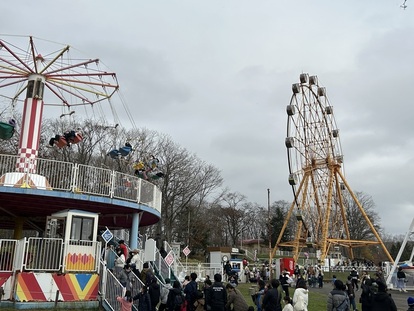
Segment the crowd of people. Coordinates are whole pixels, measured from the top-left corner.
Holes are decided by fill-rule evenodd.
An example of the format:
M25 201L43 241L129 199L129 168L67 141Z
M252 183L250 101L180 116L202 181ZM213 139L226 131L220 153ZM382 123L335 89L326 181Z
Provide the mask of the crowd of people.
M271 278L266 267L251 270L252 276L246 281L256 283L256 290L250 293L254 307L250 306L238 288L239 275L229 268L229 262L224 265L223 274L216 273L212 281L208 275L202 284L197 282L197 273L192 273L184 278L183 282L176 280L165 279L165 284L159 284L148 263L144 263L142 271L138 270L136 264L139 259L139 250L131 250L130 254L121 240L117 252L118 256L115 261L114 272L125 289L124 297L116 297L121 306L121 311L132 311L132 304L137 301L139 311L206 311L307 311L309 302L309 287L323 288L323 270L320 265L301 267L297 265L291 276L287 269L283 270L278 278ZM380 269L372 273L363 270L360 276L358 271L354 266L344 281L339 279L334 274L331 283L332 289L327 296L326 311L357 311L357 302L361 303L362 311L396 311L397 307L387 288L384 277ZM397 289L405 293L405 275L400 266L397 273ZM139 293L132 295L132 283L135 279L134 275L140 279L143 284ZM408 297L407 303L410 310L414 310L414 297ZM325 286L330 283L326 279Z

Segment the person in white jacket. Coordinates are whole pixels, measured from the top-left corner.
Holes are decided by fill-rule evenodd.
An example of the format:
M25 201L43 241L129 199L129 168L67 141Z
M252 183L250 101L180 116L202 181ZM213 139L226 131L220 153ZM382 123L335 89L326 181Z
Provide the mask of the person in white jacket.
M308 291L305 280L299 280L297 284L294 294L293 299L293 310L298 311L308 311Z
M115 265L114 267L115 271L115 275L118 279L120 275L120 274L123 269L125 265L125 260L126 260L124 255L122 249L118 248L116 251L118 256L115 260Z

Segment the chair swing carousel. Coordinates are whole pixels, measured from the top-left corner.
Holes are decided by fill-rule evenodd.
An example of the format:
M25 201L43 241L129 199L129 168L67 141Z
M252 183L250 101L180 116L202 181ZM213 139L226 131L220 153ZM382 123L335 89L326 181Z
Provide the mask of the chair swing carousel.
M15 120L11 118L7 123L3 122L0 122L0 139L7 140L12 138L15 132L16 121Z

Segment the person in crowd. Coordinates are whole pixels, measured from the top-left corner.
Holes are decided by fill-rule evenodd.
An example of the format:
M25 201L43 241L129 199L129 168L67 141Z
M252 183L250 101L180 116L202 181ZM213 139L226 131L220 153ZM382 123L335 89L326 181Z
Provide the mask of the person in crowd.
M119 240L118 244L119 244L118 246L122 251L124 255L125 261L128 257L128 249L126 245L125 244L124 240Z
M372 311L371 306L372 296L374 292L372 284L372 279L368 278L367 278L362 282L361 283L361 291L360 300L362 311Z
M307 311L308 309L308 299L309 301L308 294L309 290L308 292L307 286L305 280L300 280L297 284L296 288L294 292L292 304L293 304L295 310Z
M126 263L126 260L122 250L118 247L116 250L116 253L118 257L115 260L114 265L115 275L118 279L120 275L120 274Z
M349 310L350 302L349 304L349 299L345 290L345 286L341 280L337 279L335 282L335 288L328 294L327 305L327 311L340 310Z
M404 271L403 271L402 267L399 267L397 273L397 288L398 288L400 292L406 292L405 285L406 276Z
M157 278L153 277L151 280L151 284L148 287L148 292L150 297L151 303L151 307L152 311L155 311L158 304L160 300L160 287L157 281Z
M133 300L131 295L131 291L127 290L126 289L125 296L123 297L117 296L117 301L120 302L121 306L121 307L120 311L131 311L132 309Z
M366 279L370 279L370 276L368 272L367 271L363 271L361 277L361 288L363 283L364 283Z
M210 278L206 278L204 282L203 292L204 300L205 300L204 303L203 309L206 310L207 310L207 304L205 303L206 299L207 293L209 289L212 285L212 280L211 282Z
M210 288L206 291L206 302L205 300L207 310L214 311L224 311L227 303L227 293L225 288L222 282L222 278L221 274L215 274L214 277L214 282Z
M149 264L150 263L146 262L143 264L143 268L140 275L140 278L143 284L144 284L148 287L152 282L153 277L154 279L154 274L151 268L150 269Z
M349 298L350 303L350 307L351 305L353 311L355 311L357 310L356 306L355 293L354 287L354 283L352 280L352 276L350 275L348 275L346 285L346 291Z
M126 288L126 290L132 290L132 285L135 281L135 276L132 272L131 267L127 264L123 267L125 268L121 271L119 276L118 279L122 286Z
M169 292L167 300L167 305L168 311L180 311L185 301L180 282L176 279L173 284L173 287Z
M351 279L352 280L352 284L355 290L358 291L359 287L358 285L359 279L359 274L355 267L353 267L350 273Z
M265 283L264 281L260 279L257 283L258 283L258 290L254 296L254 301L257 308L257 311L262 311L262 303L265 293Z
M284 306L282 310L283 311L294 311L291 298L287 296L286 296L283 298Z
M140 260L139 250L137 249L135 249L130 252L130 255L126 262L129 264L130 264L132 271L137 277L140 277L140 272L138 268L138 267Z
M391 296L387 291L387 287L385 283L384 283L380 281L376 282L378 286L378 292L374 293L372 296L372 309L370 310L377 311L397 311L397 308L394 301Z
M317 274L318 286L319 288L323 288L323 281L324 273L322 268L320 264L316 267Z
M407 299L407 303L409 308L408 307L407 311L414 311L414 298L412 297L408 297Z
M231 284L229 282L226 286L227 294L228 292L227 302L225 308L226 310L241 311L247 311L248 307L249 307L241 292L235 287Z
M332 278L332 283L331 281L333 288L334 286L334 284L337 278L336 275L333 275Z
M187 274L184 278L183 282L182 283L182 287L185 288L185 287L191 280L190 281L190 276L188 275Z
M133 301L138 300L138 311L152 311L151 300L148 291L147 286L142 286L141 289L140 293L139 293L133 297Z
M299 265L295 265L294 274L295 278L298 279L301 274L300 271Z
M280 284L281 284L286 296L290 297L289 291L290 283L290 278L288 270L285 269L282 274L281 274L279 278Z
M309 266L308 269L308 282L309 286L313 288L317 286L316 285L317 282L315 268L313 266Z
M158 311L164 311L166 308L167 310L167 302L169 293L171 289L173 289L172 285L171 284L171 280L168 278L166 278L165 281L165 285L161 287L160 292L160 305L158 309Z
M196 280L197 278L197 274L193 272L193 273L190 274L190 281L184 288L185 299L187 304L187 311L194 311L194 304L196 300L197 293L198 287Z
M232 273L232 267L230 263L230 261L227 261L224 266L224 273L226 276L226 278L227 282L230 277L231 277Z
M244 268L245 282L245 283L249 283L250 279L250 275L251 271L250 272L249 266L245 266Z
M262 308L263 310L268 311L282 311L281 302L281 298L279 292L277 288L279 287L280 283L277 279L272 279L270 285L271 283L271 288L267 291L263 299Z
M384 274L381 268L379 267L376 273L375 272L375 276L374 280L376 283L381 282L385 284L386 284L386 280L385 279Z

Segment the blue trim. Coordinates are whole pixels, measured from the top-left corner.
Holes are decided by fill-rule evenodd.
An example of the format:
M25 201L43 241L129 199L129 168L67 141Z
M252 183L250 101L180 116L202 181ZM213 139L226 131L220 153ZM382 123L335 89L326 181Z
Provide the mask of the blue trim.
M3 186L0 186L0 193L6 193L21 194L51 197L59 198L80 200L83 201L96 202L104 204L117 205L133 209L150 213L160 218L161 216L160 212L154 208L136 202L126 201L118 199L113 198L82 194L78 194L71 192L58 191L24 188L19 188Z

